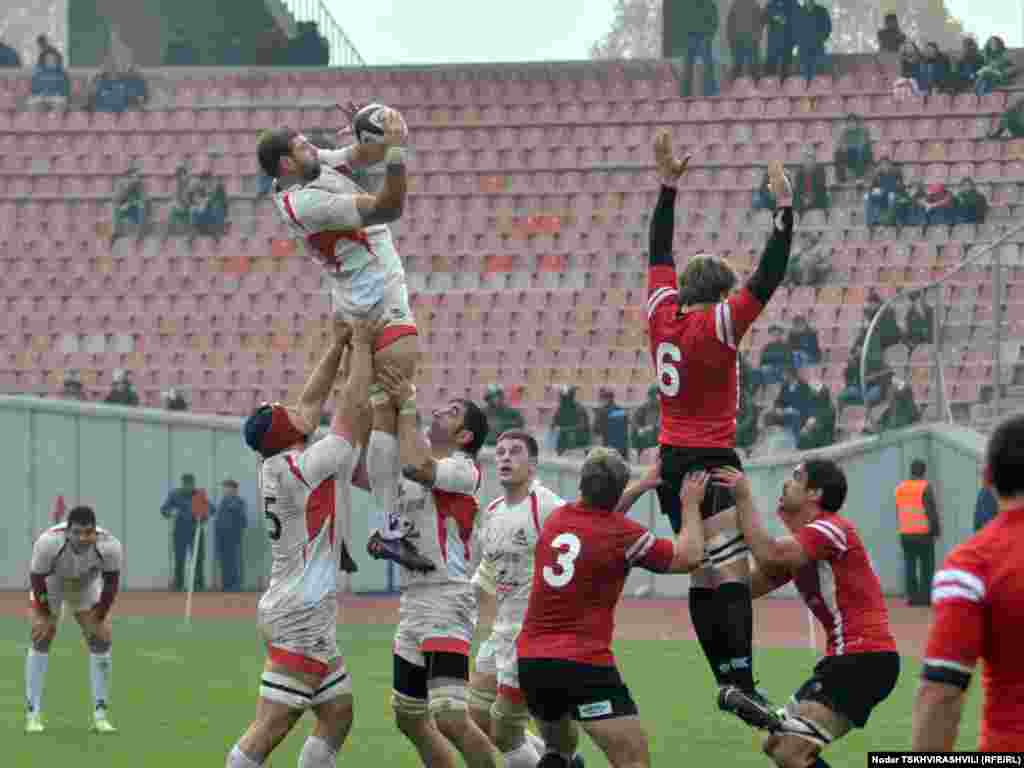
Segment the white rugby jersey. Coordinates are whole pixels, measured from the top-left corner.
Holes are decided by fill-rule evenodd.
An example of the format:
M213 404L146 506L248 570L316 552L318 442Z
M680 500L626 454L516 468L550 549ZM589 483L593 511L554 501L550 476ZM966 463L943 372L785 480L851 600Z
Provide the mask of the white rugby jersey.
M509 507L502 496L495 500L485 509L478 526L478 539L482 548L482 557L472 582L496 597L498 606L494 629L519 630L524 619L533 577L535 547L544 523L554 510L565 504L565 500L535 480L525 500Z
M281 453L263 462L261 470L261 494L266 528L270 543L272 562L269 586L260 601L261 611L284 612L309 608L336 594L339 565L335 531L337 517L348 514L350 507L351 477L358 451L342 436L332 433L302 451L294 450Z
M75 552L67 538L68 524L65 522L48 529L41 534L34 544L30 567L31 573L55 577L62 580L86 583L99 576L103 572L121 571L123 554L121 542L107 530L97 527L97 539L94 546L90 546L80 554Z
M435 570L427 574L401 568L401 588L432 584L469 583L473 532L479 510L478 494L481 478L479 467L470 455L455 451L451 456L438 460L434 488L428 488L404 477L400 478L395 510L390 513L389 528L403 531L407 539L416 547L420 554L435 564Z
M293 185L286 190L276 189L274 200L292 235L305 243L310 254L331 280L339 309L352 316L364 315L384 298L390 289L405 282L404 268L393 241L389 227L383 224L364 227L355 203L355 196L368 193L349 174L348 164L352 151L351 147L339 150L317 150L322 164L320 176L310 183Z

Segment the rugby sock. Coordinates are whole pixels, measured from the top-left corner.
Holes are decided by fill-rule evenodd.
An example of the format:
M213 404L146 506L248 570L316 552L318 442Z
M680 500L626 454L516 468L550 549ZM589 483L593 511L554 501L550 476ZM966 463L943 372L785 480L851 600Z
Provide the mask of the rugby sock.
M248 757L236 744L231 751L228 756L226 764L226 768L259 768L262 764Z
M508 752L504 752L503 755L505 768L536 768L537 764L540 760L540 755L528 739L518 748Z
M728 656L724 651L719 625L715 590L703 587L691 587L689 591L689 608L691 621L700 644L711 668L717 684L722 685L726 679Z
M731 683L746 691L753 691L754 685L752 666L752 639L753 627L751 591L748 585L740 582L728 582L718 587L716 594L724 646L723 652L730 667L728 678Z
M30 647L27 654L25 675L26 681L26 692L28 704L32 712L41 712L41 707L45 680L48 664L48 653L41 653Z
M109 683L112 663L110 650L100 654L90 652L90 676L95 708L106 708L109 690Z
M375 429L371 434L368 447L366 462L367 473L376 508L376 525L382 538L393 539L401 537L401 532L393 530L389 527L389 517L395 506L400 472L398 442L395 435Z
M304 744L299 757L298 768L332 768L336 765L337 752L331 748L328 742L321 738L310 735Z

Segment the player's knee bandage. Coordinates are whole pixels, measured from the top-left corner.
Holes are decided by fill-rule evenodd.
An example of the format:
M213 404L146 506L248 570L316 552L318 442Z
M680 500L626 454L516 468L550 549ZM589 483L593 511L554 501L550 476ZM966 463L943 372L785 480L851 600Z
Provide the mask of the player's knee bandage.
M812 743L819 747L826 747L833 739L830 733L819 725L804 717L796 715L792 715L787 713L787 717L783 720L782 727L776 732L780 735L787 735L799 737Z
M314 693L313 689L301 682L290 677L271 672L264 672L262 676L259 694L261 698L283 704L293 709L304 710L309 707Z
M351 695L352 691L351 677L343 665L328 675L314 693L310 702L310 706L317 706L342 696Z
M525 729L530 717L528 709L525 703L512 702L504 698L500 698L495 700L494 704L490 711L491 716L494 721L499 721L507 727Z
M337 752L331 749L330 745L323 739L312 736L305 741L299 757L298 768L333 768L336 764Z
M429 711L436 717L443 717L463 713L468 710L467 701L467 692L465 684L449 684L437 686L429 691Z
M410 717L426 717L429 712L428 701L424 699L419 699L405 695L396 691L392 691L392 709L398 715L402 715Z
M497 697L496 692L490 691L481 691L474 688L470 687L468 691L468 707L474 710L490 713Z
M705 542L703 566L721 567L748 558L749 548L740 531L734 528L726 528Z

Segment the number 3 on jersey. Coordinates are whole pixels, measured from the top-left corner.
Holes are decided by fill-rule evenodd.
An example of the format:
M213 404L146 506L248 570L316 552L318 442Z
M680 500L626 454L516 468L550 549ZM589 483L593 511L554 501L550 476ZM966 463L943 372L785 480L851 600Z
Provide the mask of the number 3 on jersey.
M674 397L679 394L682 384L682 375L681 371L683 354L677 345L667 342L661 342L656 349L657 373L660 392L667 397Z
M268 537L271 541L276 541L280 539L282 531L282 526L280 518L272 511L273 507L276 502L276 497L268 496L264 498L264 515L267 521Z
M558 551L556 561L559 571L550 566L545 566L542 572L545 582L555 588L561 588L570 583L574 574L574 563L581 551L581 541L574 533L561 533L552 540L552 547ZM567 551L561 551L563 547L567 547Z

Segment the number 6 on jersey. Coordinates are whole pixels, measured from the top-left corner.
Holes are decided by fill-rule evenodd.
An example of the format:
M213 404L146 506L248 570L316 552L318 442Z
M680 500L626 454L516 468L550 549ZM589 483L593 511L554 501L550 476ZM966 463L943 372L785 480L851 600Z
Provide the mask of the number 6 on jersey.
M675 397L680 391L682 385L680 368L677 364L682 363L682 352L677 345L667 342L661 342L656 350L658 384L661 392L667 397Z
M550 566L544 566L543 571L543 577L546 583L555 588L562 588L571 582L575 571L574 564L581 551L581 541L574 533L561 533L552 540L552 547L559 551L556 560L559 571ZM565 547L567 551L561 551Z

